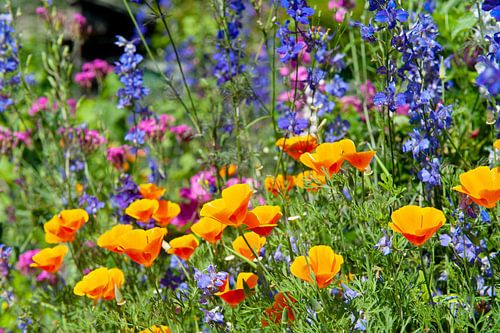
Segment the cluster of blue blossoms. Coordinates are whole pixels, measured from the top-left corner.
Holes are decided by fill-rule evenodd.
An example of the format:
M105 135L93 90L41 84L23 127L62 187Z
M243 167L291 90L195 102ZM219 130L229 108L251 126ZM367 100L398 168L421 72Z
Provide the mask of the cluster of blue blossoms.
M20 83L20 75L17 73L18 69L18 46L14 35L15 31L12 25L12 16L9 14L0 14L0 94L0 113L2 113L14 103L13 99L8 95L8 91Z

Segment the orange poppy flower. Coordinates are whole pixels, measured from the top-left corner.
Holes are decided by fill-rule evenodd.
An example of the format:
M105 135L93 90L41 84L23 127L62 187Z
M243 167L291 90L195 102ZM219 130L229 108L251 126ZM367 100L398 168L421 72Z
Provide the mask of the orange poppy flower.
M83 279L76 284L73 290L75 295L82 296L86 296L94 300L104 299L107 300L115 299L115 288L121 288L124 281L124 273L119 269L115 268L111 269L103 268L99 268L90 272L82 278Z
M231 290L229 284L229 279L227 278L224 285L219 289L223 289L221 291L215 294L223 299L227 303L232 307L235 307L245 299L244 283L252 290L256 285L258 280L258 276L252 273L245 273L243 272L238 275L235 289Z
M223 178L230 177L234 176L237 172L237 165L231 164L229 164L229 165L221 167L219 171L219 175Z
M300 161L305 165L316 171L318 174L331 176L332 175L338 173L344 161L344 154L355 153L355 147L351 140L344 139L340 141L332 143L324 143L319 145L316 149L315 153L305 153L300 156Z
M32 258L33 263L30 264L30 267L38 268L48 272L53 273L57 272L60 268L62 264L63 260L66 255L68 251L68 247L63 245L59 245L52 248L47 248L43 249L35 255Z
M220 223L237 227L245 220L250 199L253 192L248 184L235 184L223 190L221 199L217 199L207 203L203 206L200 212L200 216L205 217L210 217L220 222Z
M142 195L144 199L152 199L157 200L162 196L164 195L165 191L165 189L161 187L155 186L157 185L150 183L146 183L148 184L140 184L139 187L139 191L141 195Z
M170 247L167 252L167 253L176 255L184 260L188 260L195 250L198 247L199 243L196 237L191 234L190 234L172 239L169 243Z
M294 177L292 176L288 176L287 175L286 180L284 176L280 174L275 177L269 176L265 178L264 184L267 192L271 192L274 196L278 196L279 194L284 192L288 192L293 188L294 184Z
M276 146L280 147L282 150L295 160L299 160L300 156L304 153L308 152L312 152L318 146L316 138L310 135L304 136L295 136L288 138L281 138L276 142Z
M158 200L159 206L158 210L154 213L152 217L156 222L158 226L164 227L168 225L171 221L174 218L180 214L181 210L179 205L175 203L165 200Z
M244 223L249 227L248 229L256 233L261 236L268 236L272 231L276 227L279 220L282 216L281 210L279 206L259 206L255 208L247 214L247 217Z
M167 326L163 325L158 326L154 325L150 328L148 328L139 332L140 333L171 333L171 329Z
M141 222L149 222L153 215L157 212L159 208L159 204L158 200L148 199L141 199L133 202L126 208L125 213L130 216Z
M493 146L498 150L500 150L500 139L498 139L494 142Z
M118 249L130 257L133 261L146 267L150 267L159 254L162 246L163 239L167 232L166 228L160 228L156 227L148 230L137 229L129 231L121 236L118 242Z
M85 210L81 209L73 209L69 210L64 210L44 224L45 236L46 243L54 244L52 243L70 242L74 240L77 231L88 221L89 217Z
M319 190L321 186L326 183L326 178L324 175L320 174L314 170L307 170L295 176L294 179L296 185L301 188L305 188L308 191L312 191L314 192Z
M223 231L227 226L212 218L208 217L203 217L196 223L191 226L191 231L198 236L210 243L215 243L221 239Z
M122 235L132 230L133 229L132 225L120 224L115 226L110 230L104 233L98 238L97 243L98 246L109 250L117 253L121 253L121 250L119 248L119 240Z
M376 153L375 151L357 152L355 145L353 141L345 138L342 149L343 147L342 157L355 168L362 172L366 170Z
M235 239L232 244L233 245L233 249L244 257L250 260L256 259L251 249L258 255L262 247L266 242L266 237L260 237L257 233L253 232L248 232L244 234L245 238L248 242L248 245L244 240L243 236L240 236Z
M292 274L301 279L312 283L316 281L319 288L325 288L330 284L336 274L339 272L344 260L342 256L334 253L330 246L321 245L319 246L314 246L309 251L309 257L303 256L297 257L292 264L290 268ZM313 278L311 272L314 273L314 281Z
M442 211L435 208L429 207L424 208L413 205L407 205L393 212L391 216L392 223L389 223L389 227L395 232L400 233L409 241L416 246L421 246L445 223L446 219Z
M468 195L472 201L479 205L488 208L494 208L500 199L500 167L497 167L490 170L487 166L482 166L460 175L460 179L461 185L453 187L454 190Z
M286 309L287 312L288 322L291 322L295 320L294 314L290 304L296 303L296 301L288 292L286 296L281 292L274 295L274 301L273 305L265 310L265 317L261 322L263 327L269 326L269 321L275 323L280 323L282 320L284 310Z

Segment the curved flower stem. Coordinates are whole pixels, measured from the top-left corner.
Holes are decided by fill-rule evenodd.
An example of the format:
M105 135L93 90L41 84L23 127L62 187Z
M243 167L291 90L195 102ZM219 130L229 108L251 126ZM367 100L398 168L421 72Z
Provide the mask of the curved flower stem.
M427 274L427 272L424 261L423 257L423 250L422 246L419 250L420 254L421 265L425 281L427 289L431 303L433 305L434 303L431 291L429 278Z

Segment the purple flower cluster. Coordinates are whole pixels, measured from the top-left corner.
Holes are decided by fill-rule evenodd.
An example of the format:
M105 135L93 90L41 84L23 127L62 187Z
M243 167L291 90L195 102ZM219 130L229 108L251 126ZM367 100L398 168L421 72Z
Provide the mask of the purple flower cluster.
M83 193L78 202L80 207L85 207L86 212L90 215L95 215L100 209L104 208L105 204L104 203L99 201L97 197L86 194L88 193Z
M9 107L14 104L13 99L8 95L8 91L12 89L20 83L20 75L17 73L18 69L18 46L14 35L15 33L12 23L13 20L11 14L0 14L0 113L3 113Z
M206 273L200 271L195 268L194 278L197 284L197 288L203 293L200 299L200 303L204 305L208 304L208 300L214 293L219 292L219 287L223 286L229 275L225 272L217 272L215 266L209 265L206 270Z
M119 75L120 81L124 86L117 91L117 96L119 97L118 108L122 108L135 106L134 112L137 108L136 102L140 101L144 97L150 92L143 84L143 71L139 68L139 64L143 61L143 57L139 54L136 53L136 47L133 42L130 42L118 35L116 45L124 48L124 52L115 64L114 72Z
M493 98L497 97L500 93L500 32L496 32L493 36L486 36L486 39L490 41L490 46L489 51L486 56L479 57L479 61L480 67L483 67L479 75L476 79L476 84L481 87L485 88L488 92Z
M133 222L133 219L122 213L132 202L141 198L138 185L133 181L132 176L127 174L124 174L120 177L119 182L122 185L115 190L115 194L111 196L111 201L113 206L116 210L116 212L119 217L120 223L124 223L128 224Z
M12 253L12 247L9 247L3 244L0 244L0 277L7 278L9 274L10 268L9 260Z
M224 14L226 18L227 25L218 31L216 46L217 51L213 56L215 63L213 73L217 80L217 84L221 85L229 81L234 77L240 74L245 70L245 66L240 62L243 57L243 53L241 40L238 39L242 25L241 21L245 7L245 6L242 0L222 0L226 2L226 10Z

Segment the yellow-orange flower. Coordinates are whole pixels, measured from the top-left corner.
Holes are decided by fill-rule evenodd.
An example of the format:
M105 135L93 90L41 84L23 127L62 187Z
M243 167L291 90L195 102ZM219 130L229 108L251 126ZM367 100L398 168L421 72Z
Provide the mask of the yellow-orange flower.
M500 139L498 139L494 142L493 146L498 150L500 150Z
M172 220L174 218L179 215L181 211L180 206L176 203L171 202L166 200L158 200L159 205L158 210L151 216L156 222L159 226L164 227L168 225Z
M311 283L316 282L319 288L325 288L330 284L336 274L339 272L344 260L342 256L334 253L334 252L329 246L321 245L312 247L309 251L309 256L300 256L295 259L290 268L292 274L301 279ZM313 272L314 278L312 275Z
M165 192L165 189L161 187L155 186L157 185L150 183L146 183L148 184L140 184L139 187L139 191L141 195L142 195L144 199L154 199L156 200L163 196Z
M295 185L300 188L304 188L308 191L312 191L314 192L319 190L321 186L326 183L326 178L324 175L320 174L314 170L308 170L301 173L297 174L294 178Z
M256 259L252 252L252 248L257 255L258 255L262 247L266 242L266 237L260 237L257 233L253 232L248 232L244 234L245 239L241 236L237 237L232 243L233 249L244 257L250 260ZM245 242L246 238L247 242Z
M43 249L35 255L32 258L33 263L30 264L30 267L38 268L48 272L53 273L57 272L60 268L65 257L68 251L67 247L63 245L59 245L52 248L47 248Z
M149 222L153 215L157 212L159 208L159 204L158 200L150 199L141 199L133 202L126 208L125 213L130 216L141 222Z
M139 332L140 333L171 333L171 329L167 326L163 325L158 326L154 325L150 328L148 328Z
M436 231L445 223L446 219L442 211L435 208L429 207L424 208L412 205L407 205L393 212L391 216L392 223L389 223L389 227L395 232L400 233L409 241L416 246L420 246L433 236Z
M232 307L235 307L245 299L244 283L252 290L256 285L258 280L258 276L252 273L247 273L243 272L238 275L235 289L230 290L229 282L229 278L226 279L224 285L221 289L221 291L215 294L223 299L227 303Z
M122 235L118 241L118 250L130 257L133 261L146 267L150 267L158 256L160 252L164 236L167 234L167 229L156 227L148 230L137 229L129 231Z
M115 299L115 288L121 288L124 281L124 274L120 269L114 268L110 269L104 268L99 268L90 272L82 278L83 279L76 284L73 290L75 295L82 296L86 296L94 300L104 299L107 300Z
M318 146L316 138L310 135L304 136L295 136L288 138L281 138L276 142L276 146L280 147L282 150L295 160L299 160L300 156L304 153L308 152L312 152Z
M122 235L132 230L133 229L132 225L120 224L115 226L110 230L104 233L98 238L97 245L101 247L117 253L121 253L121 250L119 248L119 240Z
M275 177L269 176L265 178L264 183L267 192L271 192L275 197L282 193L287 193L293 188L294 184L294 176L287 176L286 178L280 174Z
M242 224L246 217L250 199L253 192L248 184L235 184L223 190L221 199L217 199L207 203L203 206L200 212L200 216L205 217L210 217L220 222L220 223L237 227Z
M300 156L300 161L305 165L316 171L318 174L331 176L332 175L338 173L344 161L343 154L355 152L355 147L351 146L352 141L346 139L332 143L324 143L319 145L314 153L305 153Z
M244 223L249 227L248 229L256 233L261 236L268 236L277 225L278 222L282 215L281 210L279 206L271 206L266 205L262 206L259 206L248 212L247 217Z
M479 205L488 208L494 208L500 199L500 167L497 167L490 170L487 166L482 166L460 175L460 179L461 185L453 187L454 190L468 195L472 201Z
M196 223L191 226L191 231L198 236L210 243L215 243L221 239L223 232L227 225L221 223L214 219L209 217L203 217Z
M219 175L223 178L230 177L234 176L237 172L237 165L231 164L229 164L229 165L221 167L219 171Z
M69 210L64 210L44 224L45 236L46 243L51 243L70 242L74 240L77 231L88 221L89 217L85 210L81 209L73 209Z
M276 323L280 323L282 320L284 310L286 309L288 318L288 322L291 322L295 320L294 313L292 309L291 304L296 303L296 300L288 293L284 294L280 292L274 296L274 301L273 305L265 310L265 317L261 321L263 327L269 326L269 322Z
M186 235L182 236L172 239L169 243L170 247L167 252L167 253L176 255L184 260L188 260L195 250L198 247L199 243L196 237L191 234Z
M331 143L323 143L317 147L315 153L306 153L300 156L300 160L303 164L323 175L332 175L338 173L342 165L345 160L360 171L365 171L375 154L375 151L357 152L353 141L348 139L344 139L337 142Z

